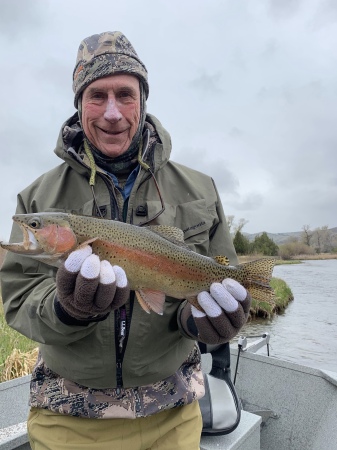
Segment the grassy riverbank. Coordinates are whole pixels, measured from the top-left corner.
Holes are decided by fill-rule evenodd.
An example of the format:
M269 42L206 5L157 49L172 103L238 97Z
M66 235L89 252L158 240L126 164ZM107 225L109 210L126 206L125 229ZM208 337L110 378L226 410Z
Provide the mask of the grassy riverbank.
M277 278L272 278L270 285L274 289L275 295L273 299L269 302L252 299L252 303L250 313L252 319L255 317L270 317L285 310L288 305L294 298L293 294L290 288L284 280Z
M37 344L19 333L8 326L5 320L4 315L2 302L0 298L0 337L1 335L0 344L0 382L28 374L31 370L36 358L36 352L31 353L33 349L36 348Z
M297 255L293 258L295 259L288 260L286 261L291 261L295 260L299 261L310 260L326 260L337 259L337 253L318 253L320 254L304 255Z
M337 259L337 253L319 253L321 254L301 255L296 255L290 259L285 260L281 259L277 259L278 257L276 256L276 265L291 264L298 264L306 260L326 260ZM238 257L240 263L251 261L262 258L265 258L265 256L260 254L255 254L253 255L244 255Z

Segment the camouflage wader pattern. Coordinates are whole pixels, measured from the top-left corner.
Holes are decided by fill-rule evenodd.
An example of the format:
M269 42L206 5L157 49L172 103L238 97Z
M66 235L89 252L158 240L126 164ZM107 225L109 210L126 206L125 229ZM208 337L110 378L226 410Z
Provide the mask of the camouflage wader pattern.
M47 409L54 412L78 417L102 419L121 418L131 419L149 416L162 411L192 403L204 395L203 377L200 365L200 353L196 344L189 356L175 374L151 385L130 388L92 389L62 378L47 367L40 355L32 375L30 393L30 407Z

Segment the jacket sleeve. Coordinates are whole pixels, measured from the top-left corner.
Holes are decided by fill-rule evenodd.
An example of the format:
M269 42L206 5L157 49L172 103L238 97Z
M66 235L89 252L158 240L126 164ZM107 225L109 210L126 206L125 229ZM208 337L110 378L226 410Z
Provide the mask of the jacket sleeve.
M228 257L231 265L237 265L238 261L233 242L231 237L219 194L213 180L214 189L216 196L216 202L217 220L210 231L209 242L209 251L208 256L213 257L219 255ZM180 306L177 314L178 326L181 333L184 337L191 339L197 339L198 333L188 302L185 300Z
M216 194L216 207L218 218L218 222L212 229L210 233L210 237L209 254L208 256L213 257L220 255L225 256L229 259L231 265L238 265L238 260L228 226L219 194L213 180L214 189Z
M13 328L22 334L35 341L46 344L67 344L75 341L91 333L97 323L83 326L70 326L63 323L58 319L54 311L54 299L56 290L55 279L57 269L29 257L22 256L8 251L1 269L1 290L6 322ZM18 224L13 224L10 242L22 242L22 233ZM19 194L16 214L28 213L22 198Z

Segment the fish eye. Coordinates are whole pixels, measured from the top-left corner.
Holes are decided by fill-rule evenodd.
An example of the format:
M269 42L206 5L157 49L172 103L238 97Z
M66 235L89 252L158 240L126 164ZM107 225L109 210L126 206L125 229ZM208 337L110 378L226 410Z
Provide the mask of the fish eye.
M28 224L31 228L36 229L40 227L40 220L36 218L32 218L28 223Z

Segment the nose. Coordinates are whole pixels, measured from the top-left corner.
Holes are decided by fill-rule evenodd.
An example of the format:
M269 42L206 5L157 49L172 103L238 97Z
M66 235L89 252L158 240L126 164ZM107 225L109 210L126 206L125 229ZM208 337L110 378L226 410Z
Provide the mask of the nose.
M114 122L112 123L117 122L122 119L122 115L120 112L116 103L113 99L108 99L106 109L104 115L104 117L107 121Z

